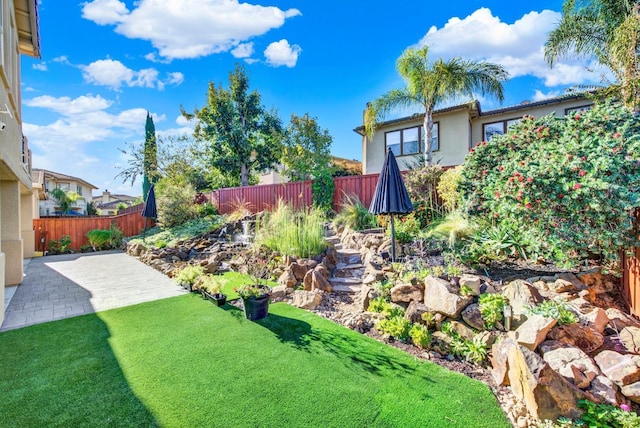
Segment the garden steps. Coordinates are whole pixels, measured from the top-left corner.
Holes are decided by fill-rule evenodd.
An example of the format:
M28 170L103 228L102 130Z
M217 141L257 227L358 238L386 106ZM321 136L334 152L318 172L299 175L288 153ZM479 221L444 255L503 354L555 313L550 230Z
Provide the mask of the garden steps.
M329 279L334 291L339 292L356 293L360 291L362 284L361 278L345 278L333 277Z

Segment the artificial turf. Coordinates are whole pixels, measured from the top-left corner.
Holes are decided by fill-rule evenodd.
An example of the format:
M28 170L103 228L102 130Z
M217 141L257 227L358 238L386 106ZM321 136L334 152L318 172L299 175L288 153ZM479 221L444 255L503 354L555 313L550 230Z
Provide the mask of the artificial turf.
M181 296L0 333L0 420L3 427L69 426L264 427L507 427L511 426L487 386L431 363L418 360L407 354L310 313L282 303L272 304L268 318L256 322L246 321L241 310L229 305L219 308L193 294Z

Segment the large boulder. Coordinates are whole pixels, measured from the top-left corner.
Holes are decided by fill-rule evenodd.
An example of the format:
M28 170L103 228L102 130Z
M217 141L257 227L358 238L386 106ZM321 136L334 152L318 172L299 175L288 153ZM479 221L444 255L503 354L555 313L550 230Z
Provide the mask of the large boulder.
M460 287L465 286L472 290L471 291L472 295L477 296L481 295L481 288L482 282L479 276L470 274L463 274L459 280Z
M583 389L588 388L593 380L601 373L598 367L592 359L578 347L568 345L555 341L544 341L539 347L545 361L555 370L576 386Z
M432 276L428 276L425 281L424 304L431 310L455 319L459 316L460 312L471 302L472 296L460 296L458 288L454 286L448 281Z
M586 314L578 313L580 324L591 328L602 335L607 325L610 321L607 315L606 311L601 308L595 308Z
M516 334L516 342L534 352L538 345L545 340L549 331L554 327L557 322L557 320L553 318L547 318L541 315L535 314L522 323L515 332Z
M627 351L637 354L640 354L640 328L632 326L628 326L621 330L619 334L621 343L623 344Z
M595 362L603 373L616 384L621 387L640 381L640 356L629 354L624 355L611 350L604 350L594 357Z
M550 340L554 340L562 342L566 344L573 345L578 347L587 353L591 353L597 350L603 345L604 341L603 335L594 330L589 327L575 323L573 324L557 326L549 332L547 336Z
M521 279L517 279L506 284L501 291L501 294L507 298L512 309L512 326L517 327L525 321L526 315L527 307L531 307L541 302L543 298L539 291L529 283Z
M509 383L516 398L524 402L530 414L534 417L541 420L556 420L561 416L577 418L583 413L578 409L578 400L588 399L589 395L573 385L551 367L542 357L523 346L514 346L509 348L508 359L508 371Z
M294 287L297 283L298 281L295 276L291 270L287 269L280 276L277 281L277 283L286 287Z
M495 342L492 347L492 351L490 355L490 360L492 369L491 373L497 385L509 385L508 368L508 356L512 348L517 348L518 345L514 339L509 337L506 337Z
M618 332L627 327L632 326L636 327L640 327L640 322L634 318L630 315L616 308L609 308L605 309L609 322L608 326Z
M477 330L484 330L484 321L481 315L480 308L478 303L472 303L465 308L461 313L461 316L465 323Z
M295 290L292 296L292 305L301 308L309 310L314 310L322 301L322 295L313 291Z
M418 287L411 284L401 283L391 288L390 293L391 301L395 303L409 303L415 301L422 302L424 298L424 294L423 290Z
M421 302L413 301L409 303L409 304L405 311L404 317L413 323L424 323L422 319L422 315L427 312L429 312L429 308Z

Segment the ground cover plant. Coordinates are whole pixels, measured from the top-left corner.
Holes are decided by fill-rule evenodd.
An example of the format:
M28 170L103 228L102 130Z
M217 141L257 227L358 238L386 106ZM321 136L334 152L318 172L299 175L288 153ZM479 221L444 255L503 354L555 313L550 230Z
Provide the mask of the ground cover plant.
M640 118L631 111L619 106L596 104L593 109L577 113L563 119L547 116L539 118L525 117L506 134L478 144L466 158L460 184L463 194L465 211L472 217L483 219L485 224L494 224L497 231L504 231L504 225L511 225L513 230L519 233L527 232L526 241L538 247L532 249L527 245L521 245L520 251L538 256L566 267L578 267L585 259L596 258L603 264L616 265L619 258L619 249L637 245L632 211L640 202L640 136Z
M210 231L216 229L224 224L224 217L216 215L195 219L174 227L166 228L154 227L148 230L142 235L131 238L129 242L134 243L141 243L148 246L164 247L175 245L178 241L193 237Z
M229 305L219 308L193 294L181 296L0 333L0 391L4 392L0 405L0 416L4 426L184 426L239 427L273 426L374 427L410 426L433 427L510 427L488 386L431 363L418 360L407 354L310 313L282 303L272 305L268 318L257 322L245 320L240 310Z

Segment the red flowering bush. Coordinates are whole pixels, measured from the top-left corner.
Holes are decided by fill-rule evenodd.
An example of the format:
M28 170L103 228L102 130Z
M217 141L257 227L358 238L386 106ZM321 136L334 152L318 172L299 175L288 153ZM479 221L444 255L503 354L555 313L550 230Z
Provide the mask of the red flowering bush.
M506 134L478 144L467 157L460 184L463 195L464 209L473 217L492 220L494 224L513 224L517 229L530 231L540 242L544 258L566 266L574 266L584 259L598 256L604 263L617 261L620 248L626 248L638 243L633 231L634 223L632 209L639 206L640 184L640 117L621 107L603 105L560 120L551 115L538 118L526 116Z

